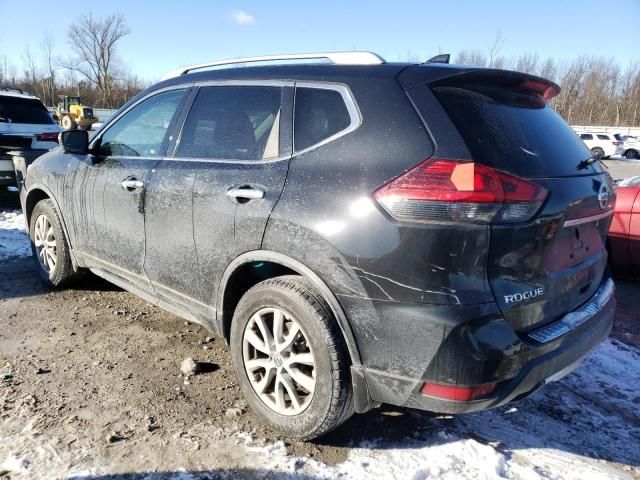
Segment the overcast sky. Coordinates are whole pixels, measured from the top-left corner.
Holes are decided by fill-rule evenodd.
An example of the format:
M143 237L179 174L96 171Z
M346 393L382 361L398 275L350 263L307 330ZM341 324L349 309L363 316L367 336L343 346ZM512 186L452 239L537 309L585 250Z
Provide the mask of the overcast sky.
M504 40L500 55L513 56L526 52L537 52L541 57L552 56L558 59L569 59L584 53L612 57L625 66L633 60L640 60L640 44L637 33L640 23L640 0L527 0L358 1L234 1L157 0L153 1L119 0L81 2L73 1L0 0L0 59L5 56L9 63L20 65L27 44L36 55L45 30L51 33L60 56L68 56L67 28L78 15L90 12L98 17L117 12L123 12L132 31L120 44L119 55L133 72L147 80L156 80L175 67L211 60L267 54L336 50L372 50L391 60L406 60L408 55L426 59L440 52L454 54L463 49L489 49L499 30Z

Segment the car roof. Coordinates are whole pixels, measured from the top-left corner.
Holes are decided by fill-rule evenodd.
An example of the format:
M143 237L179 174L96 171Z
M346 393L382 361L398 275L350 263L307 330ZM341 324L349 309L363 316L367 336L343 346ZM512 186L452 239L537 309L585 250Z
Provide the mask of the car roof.
M5 96L10 97L27 99L34 100L40 100L40 98L27 92L25 92L18 90L8 89L4 89L0 88L0 96Z
M230 79L279 79L302 80L320 80L325 79L329 81L338 77L393 77L410 64L406 63L386 63L374 65L345 65L310 63L306 64L288 64L230 67L217 68L192 72L169 78L159 84L183 83L221 80Z

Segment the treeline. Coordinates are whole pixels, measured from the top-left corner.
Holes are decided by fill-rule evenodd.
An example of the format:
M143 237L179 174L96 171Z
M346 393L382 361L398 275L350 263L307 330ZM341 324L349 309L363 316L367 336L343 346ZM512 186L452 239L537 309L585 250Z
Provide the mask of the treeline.
M123 16L119 13L98 20L90 14L81 16L72 23L67 35L72 54L69 58L61 58L55 54L55 46L49 34L44 36L35 55L29 46L24 50L21 68L9 64L0 52L0 85L16 87L38 95L46 105L51 106L57 103L59 95L81 95L85 103L96 107L117 108L147 86L146 82L130 72L118 56L118 42L131 32ZM558 83L563 91L549 102L569 123L581 125L640 126L640 60L624 67L612 59L582 55L570 61L562 61L551 58L542 58L533 52L510 58L499 54L504 40L499 31L494 43L488 50L462 50L453 59L455 63L486 67L512 69L545 77ZM408 54L410 61L417 59Z
M601 125L627 127L640 126L640 60L622 68L614 59L582 55L570 61L559 61L552 58L542 58L534 53L526 53L514 58L493 55L491 49L487 54L479 50L464 50L454 57L455 63L487 67L510 69L541 76L557 83L561 88L561 94L550 100L550 104L568 123L578 125Z
M56 55L56 47L50 35L45 34L35 53L31 46L26 47L22 56L22 63L20 67L8 63L6 57L0 53L0 86L18 88L38 96L46 106L56 106L61 95L80 95L85 104L100 108L117 108L149 85L137 76L129 71L119 57L117 49L119 40L131 32L123 16L119 14L96 20L91 14L81 16L72 23L67 35L72 54L67 59Z

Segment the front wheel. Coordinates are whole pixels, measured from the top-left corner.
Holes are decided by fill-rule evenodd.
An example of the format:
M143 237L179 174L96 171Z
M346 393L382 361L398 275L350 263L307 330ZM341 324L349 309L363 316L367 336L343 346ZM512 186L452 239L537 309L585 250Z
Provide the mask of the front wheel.
M54 287L62 287L80 273L73 270L68 241L64 233L61 220L53 202L49 199L39 201L31 215L29 230L33 256L38 263L40 275L45 282Z
M76 128L76 123L70 115L65 115L62 120L62 126L64 130L72 130Z
M234 314L231 330L231 352L236 376L248 404L264 423L288 437L307 440L323 435L343 423L353 413L348 351L340 332L324 299L306 280L297 276L284 276L263 281L250 289L241 299Z
M598 147L595 147L591 149L592 154L594 159L599 160L603 159L604 157L604 151L602 148Z

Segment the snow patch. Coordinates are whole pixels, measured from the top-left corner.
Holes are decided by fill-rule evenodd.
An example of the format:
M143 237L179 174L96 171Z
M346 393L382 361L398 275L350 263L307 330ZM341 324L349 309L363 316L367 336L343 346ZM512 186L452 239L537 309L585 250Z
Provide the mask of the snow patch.
M5 261L12 258L27 256L31 255L31 246L26 232L24 215L18 211L4 211L0 210L0 261Z

